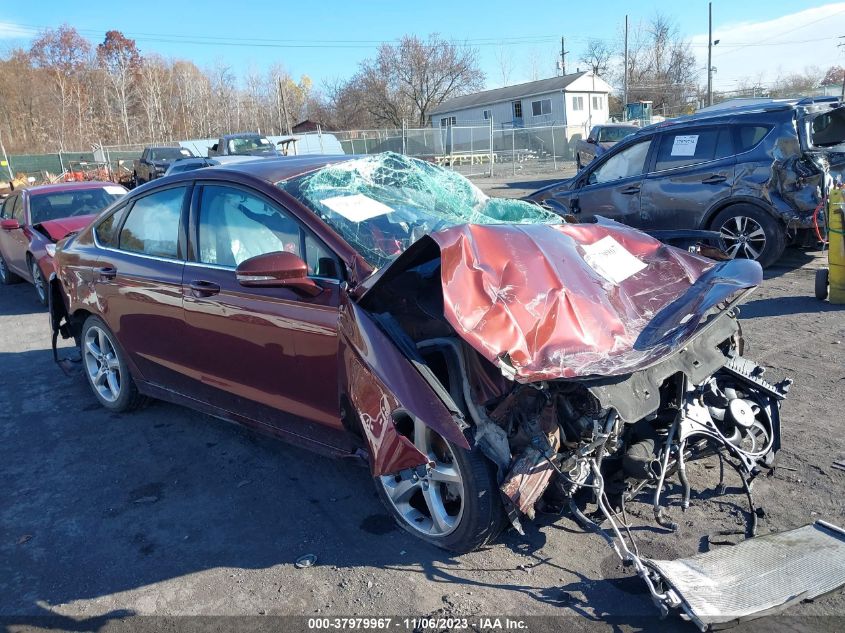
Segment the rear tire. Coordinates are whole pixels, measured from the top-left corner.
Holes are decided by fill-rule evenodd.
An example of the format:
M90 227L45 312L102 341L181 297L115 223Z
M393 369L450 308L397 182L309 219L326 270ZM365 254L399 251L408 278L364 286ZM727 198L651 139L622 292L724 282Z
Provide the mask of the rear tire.
M765 211L750 204L740 203L728 207L720 212L711 224L711 229L719 232L721 247L732 258L743 258L756 260L764 268L774 264L784 252L786 244L785 229L778 221Z
M21 278L10 270L6 261L0 252L0 284L5 285L9 285L17 283L21 281Z
M87 318L83 325L81 336L81 352L84 373L93 393L103 407L115 412L127 412L138 408L145 402L145 398L139 393L130 373L125 356L105 323L99 317L91 315Z

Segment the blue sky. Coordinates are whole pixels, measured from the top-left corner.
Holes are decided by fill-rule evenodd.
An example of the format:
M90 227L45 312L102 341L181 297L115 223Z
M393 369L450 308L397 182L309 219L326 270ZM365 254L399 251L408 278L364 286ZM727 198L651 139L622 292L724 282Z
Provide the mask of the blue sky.
M298 2L217 0L170 2L150 0L109 5L93 2L69 3L65 0L39 0L31 3L2 3L0 10L0 53L16 45L26 45L38 28L70 24L96 43L108 29L117 29L136 39L142 53L158 53L168 57L189 59L204 67L222 61L240 73L252 69L263 71L275 63L282 63L294 77L307 73L318 87L324 81L351 76L360 60L373 55L379 41L390 41L409 33L424 35L435 31L448 38L476 45L489 88L502 85L501 58L509 68L508 84L529 80L535 72L542 77L554 75L561 34L566 37L569 52L566 70L573 70L588 37L617 41L626 11L633 28L659 11L675 18L683 35L691 40L704 69L706 56L707 1L638 2L606 0L600 3L535 0L520 3L491 0L484 2L433 1L412 4L395 0ZM813 65L824 67L845 61L843 49L836 49L836 35L845 34L845 4L789 0L714 0L714 38L722 39L714 57L717 87L727 88L748 76L770 82L777 74Z

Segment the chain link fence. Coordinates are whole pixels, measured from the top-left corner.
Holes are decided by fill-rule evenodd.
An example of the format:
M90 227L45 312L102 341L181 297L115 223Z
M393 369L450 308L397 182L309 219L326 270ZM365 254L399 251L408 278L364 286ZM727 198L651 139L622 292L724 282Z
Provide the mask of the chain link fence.
M549 173L571 166L575 143L589 134L585 126L552 125L518 128L495 127L491 121L442 127L377 129L322 132L336 138L345 154L373 154L390 151L426 160L469 176L501 177ZM9 155L7 170L16 176L32 177L38 182L53 182L66 179L106 178L117 181L130 179L133 161L139 158L145 146L179 145L174 141L158 141L144 144L102 146L92 145L92 151L29 155Z
M491 121L482 124L424 128L404 128L340 131L330 132L336 137L347 154L370 154L391 151L431 161L469 176L505 176L520 173L545 173L568 167L574 159L574 145L580 139L586 138L588 131L585 125L573 126L555 125L519 128L496 128Z

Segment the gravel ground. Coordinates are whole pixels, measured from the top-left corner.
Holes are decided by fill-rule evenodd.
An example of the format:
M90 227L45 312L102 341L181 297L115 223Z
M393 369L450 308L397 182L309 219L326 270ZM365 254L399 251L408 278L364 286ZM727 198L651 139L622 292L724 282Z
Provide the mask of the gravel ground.
M695 630L675 617L659 623L644 587L597 536L584 533L569 519L545 516L528 526L525 538L510 531L485 550L457 557L428 546L395 527L378 500L367 470L350 462L328 460L179 407L157 402L130 416L112 414L99 407L81 378L67 378L52 364L47 318L35 303L33 288L23 284L0 289L0 625L11 631L32 624L72 630L122 630L154 621L156 630L168 629L163 622L135 616L170 616L170 628L181 631L189 621L174 616L257 616L237 623L274 622L273 630L290 630L304 624L275 620L272 615L468 616L551 616L554 630ZM775 473L755 483L755 499L765 510L760 533L790 529L820 518L843 525L845 473L830 466L845 457L842 404L845 381L845 309L813 299L813 272L824 260L820 253L790 251L741 310L748 355L770 369L768 377L792 376L796 382L783 408L783 447ZM676 534L655 527L646 504L630 504L641 554L661 558L691 555L708 548L707 534L743 527L745 502L736 487L719 499L708 494L718 479L712 463L692 464L693 506L682 515L677 486L669 490L669 514L681 524ZM791 608L789 616L741 626L736 630L841 630L845 621L845 594L837 593ZM533 188L487 179L484 188L497 196ZM317 556L316 566L297 570L293 561L307 553ZM27 616L54 616L52 620L30 620Z

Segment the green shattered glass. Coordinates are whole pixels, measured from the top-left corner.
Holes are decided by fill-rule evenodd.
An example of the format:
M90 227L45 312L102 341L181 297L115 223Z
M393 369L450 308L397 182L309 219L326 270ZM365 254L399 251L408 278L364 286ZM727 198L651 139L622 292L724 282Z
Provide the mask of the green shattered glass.
M561 217L534 204L519 200L490 198L467 179L454 172L424 161L389 152L329 165L312 173L276 184L310 208L339 234L375 268L380 268L393 259L424 235L460 224L491 224L504 223L527 224L557 224L563 222Z

